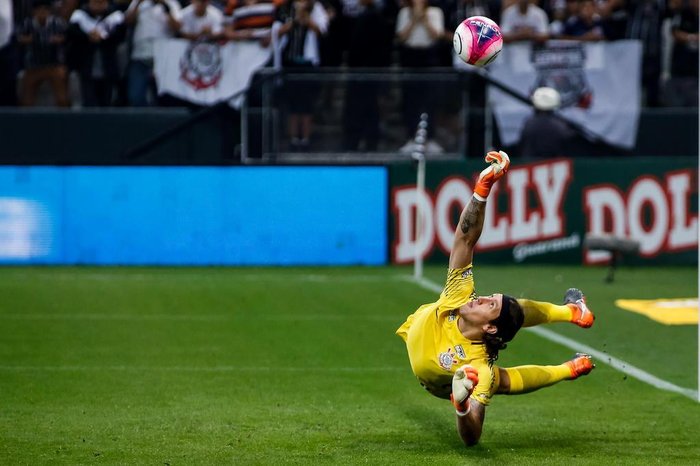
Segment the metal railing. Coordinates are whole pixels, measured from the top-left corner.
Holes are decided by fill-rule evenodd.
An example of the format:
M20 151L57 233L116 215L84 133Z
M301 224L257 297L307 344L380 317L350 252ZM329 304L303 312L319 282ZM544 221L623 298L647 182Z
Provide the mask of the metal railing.
M470 75L449 68L409 69L389 68L373 69L320 68L300 71L284 69L278 77L268 78L275 70L261 69L251 85L241 114L243 133L241 154L243 163L298 161L320 161L331 154L338 161L364 160L377 162L410 157L415 123L422 113L428 113L433 124L426 140L426 153L433 158L460 158L466 155L470 136L470 119L475 117L470 110ZM290 126L299 120L299 115L310 117L312 129L308 146L294 147ZM483 109L479 107L480 118L483 118Z

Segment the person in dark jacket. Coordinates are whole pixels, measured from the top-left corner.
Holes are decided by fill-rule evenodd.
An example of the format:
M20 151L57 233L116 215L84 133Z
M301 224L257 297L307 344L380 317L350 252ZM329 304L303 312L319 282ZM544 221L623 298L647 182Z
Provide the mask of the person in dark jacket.
M536 111L525 123L520 140L520 155L523 160L544 159L567 156L569 147L575 135L574 131L563 121L552 113L559 108L561 100L560 94L555 89L547 87L540 87L533 92L532 101Z
M348 82L346 90L344 116L343 121L344 127L343 150L354 151L359 149L364 141L364 151L377 151L380 134L380 122L379 105L380 83L376 81L358 81L351 78ZM347 62L348 68L371 68L388 66L390 62L391 38L391 33L383 16L375 4L375 0L359 0L363 9L355 21L350 36Z
M68 107L70 103L68 96L68 77L65 65L65 22L59 17L52 14L50 0L34 0L32 4L32 16L25 19L20 26L17 35L17 41L22 47L22 63L24 71L22 82L22 97L21 102L23 106L34 106L41 83L49 82L52 91L55 104L62 107Z
M89 0L86 7L74 11L70 18L68 31L69 45L69 65L78 72L80 79L80 85L83 106L87 107L112 105L119 75L117 57L117 48L119 44L125 37L124 16L122 12L111 10L108 0Z

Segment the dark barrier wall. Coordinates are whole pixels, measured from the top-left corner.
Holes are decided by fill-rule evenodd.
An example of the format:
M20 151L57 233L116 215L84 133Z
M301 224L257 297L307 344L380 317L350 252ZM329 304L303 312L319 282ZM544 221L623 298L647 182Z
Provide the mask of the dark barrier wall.
M495 186L489 199L484 230L478 245L480 263L542 263L546 262L591 263L608 262L610 253L583 250L583 239L587 233L608 234L640 241L640 254L625 259L628 264L698 264L698 160L695 156L670 158L578 159L561 159L521 165L515 159L507 177ZM427 260L446 263L460 211L471 196L473 183L484 164L476 161L427 163L426 192L416 197L416 169L407 163L390 167L391 257L392 263L407 263L413 260L416 246ZM413 224L417 205L422 214L424 233L416 244Z
M170 167L0 167L0 263L27 264L129 264L323 265L382 264L387 263L387 175L384 167L190 167L186 168Z
M237 123L232 121L230 112L220 112L171 135L163 143L136 157L129 157L126 152L157 134L174 126L190 117L191 113L185 109L113 109L71 111L67 110L0 110L0 165L226 165L234 163L234 145L239 140Z
M228 108L220 109L194 125L183 129L167 137L165 142L134 158L127 157L126 152L162 132L187 119L192 113L184 109L130 109L115 108L95 110L84 109L79 111L0 109L0 165L227 165L239 163L235 148L240 141L240 117ZM626 156L662 156L695 155L698 150L698 109L655 109L643 111L640 118L636 149ZM471 113L468 139L470 155L481 154L484 142L483 112L475 108ZM575 156L610 155L610 149L578 141Z

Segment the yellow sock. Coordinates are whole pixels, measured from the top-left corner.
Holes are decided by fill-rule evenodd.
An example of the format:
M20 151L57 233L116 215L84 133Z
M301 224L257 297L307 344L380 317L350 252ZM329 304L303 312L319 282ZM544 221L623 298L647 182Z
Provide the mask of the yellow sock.
M510 368L504 368L510 379L510 389L507 394L519 394L531 392L538 389L552 385L563 380L571 379L571 369L564 364L553 366L543 366L529 365Z
M526 299L517 299L524 312L524 318L523 327L528 327L545 323L556 322L570 322L572 319L572 309L565 305L558 305L546 302L542 302Z

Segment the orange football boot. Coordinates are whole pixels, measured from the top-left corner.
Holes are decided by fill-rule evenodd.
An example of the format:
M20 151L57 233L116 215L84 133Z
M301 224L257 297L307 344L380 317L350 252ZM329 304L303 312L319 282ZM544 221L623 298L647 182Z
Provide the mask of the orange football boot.
M564 303L572 309L572 322L583 328L590 328L593 324L595 320L595 316L594 315L587 306L585 301L585 297L579 289L571 288L565 293Z
M583 353L576 353L574 357L570 360L563 364L567 365L570 369L572 374L571 380L575 379L581 376L589 374L595 367L591 356L587 354Z

